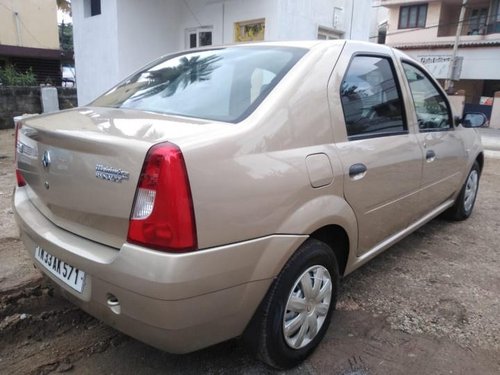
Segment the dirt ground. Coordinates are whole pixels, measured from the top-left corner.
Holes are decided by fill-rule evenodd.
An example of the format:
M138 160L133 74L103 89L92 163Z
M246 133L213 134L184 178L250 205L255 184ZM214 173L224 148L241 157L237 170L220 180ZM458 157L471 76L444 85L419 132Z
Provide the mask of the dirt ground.
M330 328L323 342L308 361L286 374L335 374L339 375L410 374L500 374L500 159L487 159L475 212L468 221L457 223L436 219L346 278L343 283L339 303ZM11 207L11 196L15 178L13 171L13 130L0 131L0 374L43 374L68 372L74 374L150 374L171 373L194 374L265 374L274 372L253 359L237 339L192 354L180 356L164 353L126 336L99 322L67 302L40 276L26 256L19 240Z

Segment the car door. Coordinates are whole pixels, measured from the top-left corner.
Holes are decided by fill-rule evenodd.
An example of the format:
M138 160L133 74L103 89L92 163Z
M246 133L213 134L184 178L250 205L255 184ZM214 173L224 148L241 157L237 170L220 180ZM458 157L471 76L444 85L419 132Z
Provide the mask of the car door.
M414 133L410 131L406 119L405 106L392 55L379 53L373 46L374 51L358 52L359 46L352 44L345 48L335 68L329 83L329 99L338 153L344 169L344 197L354 210L358 224L358 256L375 248L396 233L406 228L412 216L420 184L423 159L422 151Z
M421 215L425 215L443 203L450 199L460 186L463 179L463 167L466 156L465 148L462 140L455 130L450 106L445 94L426 71L413 62L403 60L402 65L412 99L413 110L409 111L409 122L417 126L418 132L417 137L423 151L425 159L423 166L420 199L417 207Z

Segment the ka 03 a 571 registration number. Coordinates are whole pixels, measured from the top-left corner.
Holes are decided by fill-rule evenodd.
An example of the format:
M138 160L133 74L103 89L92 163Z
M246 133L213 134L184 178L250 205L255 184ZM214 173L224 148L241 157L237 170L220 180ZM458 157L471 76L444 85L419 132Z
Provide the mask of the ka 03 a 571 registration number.
M39 246L36 246L35 253L35 257L44 267L47 270L73 289L80 293L82 292L85 279L85 274L84 272L52 255Z

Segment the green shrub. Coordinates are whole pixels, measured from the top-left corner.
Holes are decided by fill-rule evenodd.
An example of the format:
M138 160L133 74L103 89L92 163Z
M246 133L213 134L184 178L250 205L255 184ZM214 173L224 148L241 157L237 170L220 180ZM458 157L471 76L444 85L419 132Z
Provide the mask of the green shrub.
M13 65L8 64L4 68L0 68L0 84L7 86L36 86L37 84L36 76L33 72L31 66L25 73L21 73L16 70Z

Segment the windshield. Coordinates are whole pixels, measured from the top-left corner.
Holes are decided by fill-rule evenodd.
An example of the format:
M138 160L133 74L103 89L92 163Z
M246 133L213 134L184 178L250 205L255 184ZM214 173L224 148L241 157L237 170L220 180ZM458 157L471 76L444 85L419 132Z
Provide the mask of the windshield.
M222 49L199 51L165 58L152 64L129 78L94 101L91 105L98 106L133 109L229 122L237 122L248 116L288 71L308 51L300 48L270 47L255 46L242 48L235 47Z

